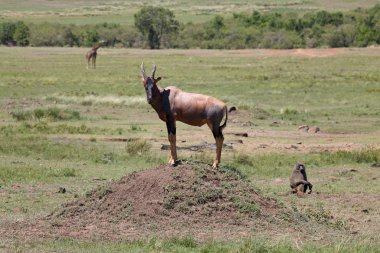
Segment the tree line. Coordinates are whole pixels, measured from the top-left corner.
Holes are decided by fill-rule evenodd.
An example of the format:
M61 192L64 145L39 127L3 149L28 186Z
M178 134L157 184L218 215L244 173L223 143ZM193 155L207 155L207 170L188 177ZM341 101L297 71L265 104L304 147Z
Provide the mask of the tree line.
M301 15L294 13L262 12L254 11L250 13L235 13L231 18L225 18L219 15L214 16L210 21L202 23L181 23L175 19L174 13L168 9L160 7L146 6L134 15L134 26L129 26L110 23L104 23L93 25L69 25L54 23L48 23L36 24L32 23L4 21L0 22L0 43L6 45L31 46L56 46L63 47L84 46L88 47L100 41L104 41L104 45L110 47L125 47L158 49L163 48L196 48L219 49L264 48L284 49L299 48L334 47L364 47L375 44L380 44L380 3L369 9L360 8L347 12L330 12L324 11L312 12Z

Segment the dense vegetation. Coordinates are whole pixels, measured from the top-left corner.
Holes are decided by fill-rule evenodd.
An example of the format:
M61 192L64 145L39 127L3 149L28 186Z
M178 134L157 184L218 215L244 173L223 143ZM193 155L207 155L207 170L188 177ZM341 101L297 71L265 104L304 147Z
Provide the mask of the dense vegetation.
M308 48L323 47L347 47L351 46L362 47L374 44L380 44L380 5L378 4L368 10L359 8L349 12L331 12L323 11L307 13L301 16L296 13L262 12L255 11L251 14L243 13L235 13L233 17L227 18L217 15L211 20L202 24L186 23L180 23L176 20L173 11L160 7L143 7L135 16L135 26L127 26L111 23L105 23L94 25L69 25L54 23L45 23L39 24L31 23L4 21L0 24L0 42L5 45L34 46L89 46L100 40L104 40L109 47L162 48L207 48L211 49L266 48L295 48L304 47Z

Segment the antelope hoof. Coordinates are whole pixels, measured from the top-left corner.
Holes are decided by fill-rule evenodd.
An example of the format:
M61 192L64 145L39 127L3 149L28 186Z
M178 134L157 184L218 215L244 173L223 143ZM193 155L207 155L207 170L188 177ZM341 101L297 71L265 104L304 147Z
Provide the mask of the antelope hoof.
M174 167L176 165L176 161L172 158L170 158L168 162L169 165Z
M218 161L214 161L214 162L212 166L213 169L218 169L218 165L219 165Z

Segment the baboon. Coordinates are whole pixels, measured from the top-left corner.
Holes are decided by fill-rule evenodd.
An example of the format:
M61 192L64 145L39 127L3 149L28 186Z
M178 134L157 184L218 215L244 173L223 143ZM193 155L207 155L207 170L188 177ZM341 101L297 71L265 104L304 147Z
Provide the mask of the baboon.
M292 193L301 194L306 193L306 192L309 187L309 191L308 194L312 193L312 189L313 185L307 180L306 170L304 164L298 163L294 166L294 168L292 174L290 178L290 186L292 189Z

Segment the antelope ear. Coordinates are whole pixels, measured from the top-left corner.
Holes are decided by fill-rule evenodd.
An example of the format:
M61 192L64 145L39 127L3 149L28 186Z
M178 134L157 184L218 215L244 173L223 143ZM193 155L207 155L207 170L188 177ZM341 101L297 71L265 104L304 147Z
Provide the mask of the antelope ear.
M159 77L155 79L155 83L156 83L162 79L163 78Z

